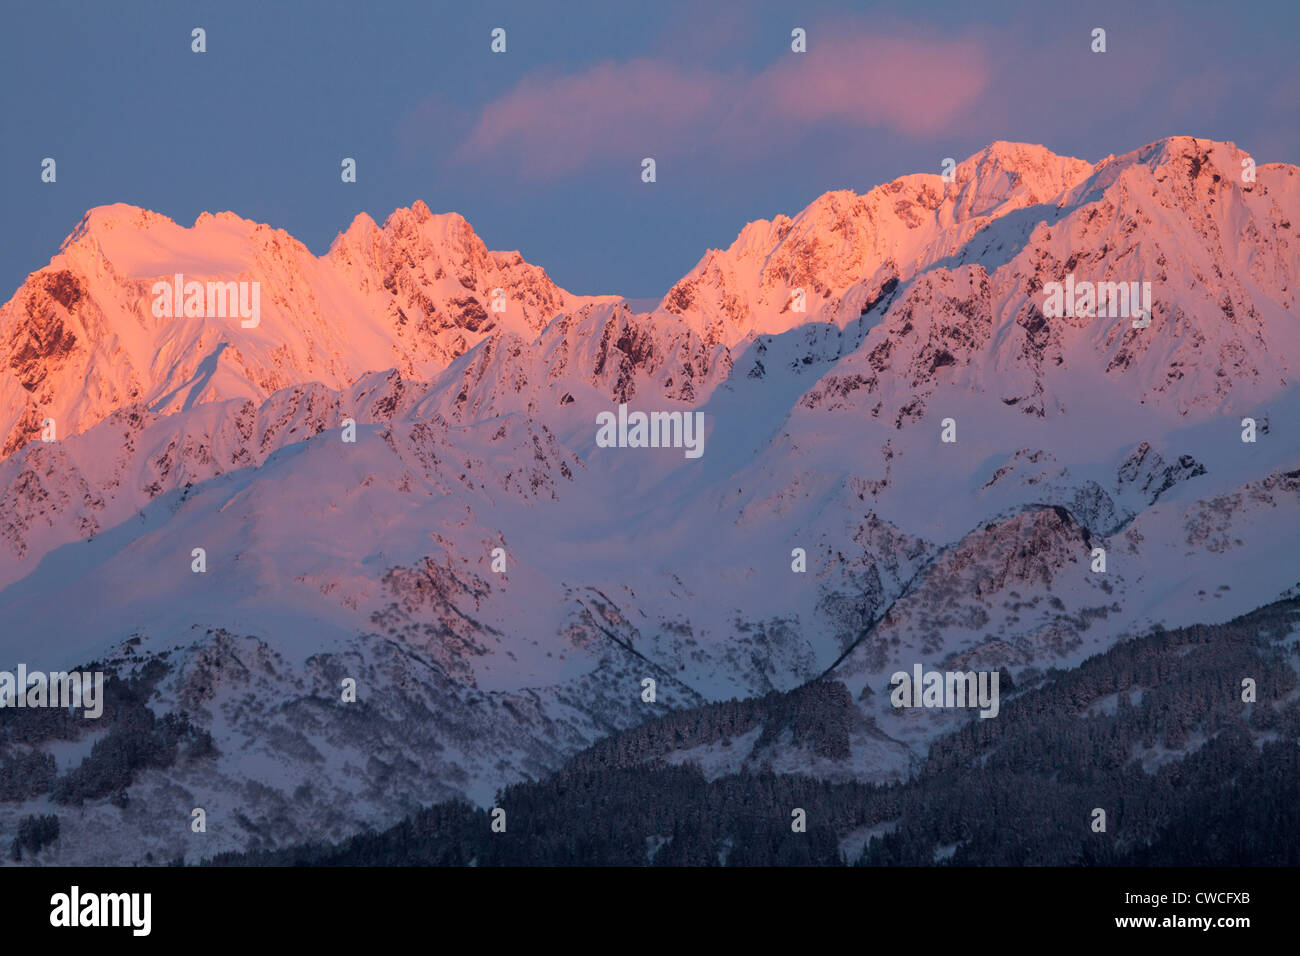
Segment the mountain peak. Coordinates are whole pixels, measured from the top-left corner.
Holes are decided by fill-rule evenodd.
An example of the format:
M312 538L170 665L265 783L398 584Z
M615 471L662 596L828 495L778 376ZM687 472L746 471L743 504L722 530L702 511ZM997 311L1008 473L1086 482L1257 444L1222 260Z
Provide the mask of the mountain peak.
M120 202L93 207L86 212L78 224L60 245L61 251L87 237L102 234L123 227L140 230L147 229L158 224L177 225L171 218L159 213L129 204Z
M397 207L385 220L383 228L387 231L410 223L420 227L433 223L437 231L446 232L466 232L473 233L473 228L465 218L457 212L433 213L428 205L421 199L417 199L408 207Z
M954 203L957 216L969 218L1046 202L1062 194L1087 177L1095 167L1088 161L1059 155L1040 145L1003 141L995 141L956 166L955 183L960 191Z
M1155 141L1120 157L1118 161L1144 165L1154 169L1165 166L1191 162L1193 174L1197 174L1206 166L1213 167L1221 174L1235 178L1239 176L1241 168L1240 158L1248 155L1232 142L1223 142L1183 135L1174 135Z
M596 299L570 295L517 253L491 253L460 213L435 214L421 200L392 212L381 229L368 214L359 213L321 257L285 231L226 212L202 212L188 228L166 216L123 203L92 208L46 267L31 274L0 312L0 458L36 435L43 417L56 417L62 435L78 433L124 405L139 402L162 414L203 402L265 397L280 388L309 380L344 389L364 373L392 367L411 377L429 378L484 338L509 331L530 340L556 315ZM207 287L235 282L251 306L254 289L261 309L255 322L226 309L192 317L157 315L155 283L180 274Z
M331 248L348 237L354 240L364 236L372 235L380 230L379 226L368 212L363 210L358 212L347 228L337 235Z
M713 340L736 342L749 333L780 332L815 316L819 306L836 302L850 286L887 267L909 273L956 250L984 220L1055 199L1092 173L1093 165L1083 160L1060 156L1039 145L996 141L956 166L951 180L935 173L908 174L861 194L845 189L824 192L794 217L780 216L747 224L727 251L711 251L664 297L663 309L685 317L695 312L694 326Z
M1200 221L1222 190L1239 181L1245 154L1234 145L1189 137L1171 137L1099 163L1060 155L1040 145L997 140L953 167L951 177L932 172L905 175L860 195L848 189L824 192L795 216L757 220L743 227L728 250L711 250L665 295L660 308L681 317L709 341L734 344L749 334L773 334L812 321L852 322L885 281L906 280L940 261L973 262L985 256L994 270L1027 241L1035 222L1057 222L1064 209L1088 206L1105 193L1115 205L1152 197L1182 223L1168 222L1170 252L1188 228L1199 235L1207 228ZM1277 272L1279 291L1287 293L1286 266L1268 257L1251 268ZM1283 231L1290 228L1286 215L1260 207L1253 212ZM1163 272L1167 256L1151 263L1152 274ZM1074 261L1068 249L1060 253L1061 262ZM1042 212L1010 215L1043 206ZM1099 243L1098 256L1111 246Z

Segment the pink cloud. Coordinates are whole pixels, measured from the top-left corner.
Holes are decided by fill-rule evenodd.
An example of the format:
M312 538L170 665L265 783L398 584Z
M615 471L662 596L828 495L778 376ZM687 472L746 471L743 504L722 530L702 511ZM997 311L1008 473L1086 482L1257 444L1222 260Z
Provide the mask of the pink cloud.
M624 63L603 63L573 75L534 74L486 106L454 157L461 161L504 160L525 175L544 179L573 173L603 159L668 155L699 147L733 148L740 142L750 151L772 134L787 136L817 124L837 124L851 128L889 128L914 137L940 134L990 86L989 59L981 43L973 39L939 40L826 31L809 30L809 53L785 53L771 67L753 75L684 68L663 60L639 59Z
M652 154L666 143L677 143L692 136L724 107L730 82L720 74L685 70L660 61L637 59L624 64L602 63L580 74L554 77L529 77L505 95L488 104L466 140L455 153L458 159L471 160L506 152L515 154L520 168L541 177L571 173L595 159L646 149Z
M930 135L943 131L954 118L969 108L989 86L991 71L983 47L974 40L930 40L874 36L828 36L817 40L816 53L782 59L756 79L753 90L756 101L787 121L837 122L852 126L889 127L909 135Z

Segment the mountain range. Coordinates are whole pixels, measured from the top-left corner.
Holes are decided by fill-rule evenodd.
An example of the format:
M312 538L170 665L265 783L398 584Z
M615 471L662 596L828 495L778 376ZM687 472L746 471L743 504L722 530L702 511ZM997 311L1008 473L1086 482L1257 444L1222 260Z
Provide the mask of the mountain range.
M575 296L515 252L490 252L462 217L415 203L379 225L363 213L318 257L287 233L228 213L204 214L190 227L124 204L96 207L0 310L0 652L9 668L101 668L117 677L100 723L0 710L0 832L33 814L58 813L63 834L41 862L116 864L342 839L445 799L491 807L502 787L547 776L590 746L653 719L838 680L852 700L847 746L828 753L785 727L659 756L718 776L760 770L866 783L909 780L939 737L962 727L970 713L892 708L889 675L912 667L1000 670L1020 686L1156 629L1224 622L1290 595L1300 582L1300 443L1296 443L1300 169L1254 161L1234 144L1176 136L1094 163L999 141L943 174L911 174L863 194L829 191L796 215L748 223L727 250L711 250L647 312L618 295ZM704 413L704 452L598 446L596 416L619 409ZM261 318L157 316L156 284L184 280L259 284ZM1046 288L1066 281L1151 284L1149 325L1124 315L1048 315ZM190 829L193 808L206 810L206 832Z

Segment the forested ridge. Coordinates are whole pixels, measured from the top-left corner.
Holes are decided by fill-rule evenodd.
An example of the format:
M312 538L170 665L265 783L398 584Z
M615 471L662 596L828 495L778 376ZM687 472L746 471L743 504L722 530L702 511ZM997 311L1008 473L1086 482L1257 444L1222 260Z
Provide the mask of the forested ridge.
M825 758L849 759L846 734L853 704L842 683L825 679L792 691L675 712L599 742L547 779L505 787L496 803L506 811L506 831L493 833L491 811L455 802L428 807L383 832L361 834L334 846L306 845L273 852L222 855L209 862L220 865L900 865L1292 865L1300 863L1300 701L1297 691L1299 600L1289 598L1222 625L1161 630L1124 642L1070 670L1020 673L1018 689L1005 696L997 719L973 719L935 743L912 779L903 784L836 783L764 770L709 779L699 767L668 764L670 753L733 738L761 726L763 738L786 738ZM793 809L806 812L806 833L791 830ZM1245 678L1255 681L1257 701L1243 702ZM875 827L860 855L844 850ZM1096 808L1106 811L1105 832L1092 828Z

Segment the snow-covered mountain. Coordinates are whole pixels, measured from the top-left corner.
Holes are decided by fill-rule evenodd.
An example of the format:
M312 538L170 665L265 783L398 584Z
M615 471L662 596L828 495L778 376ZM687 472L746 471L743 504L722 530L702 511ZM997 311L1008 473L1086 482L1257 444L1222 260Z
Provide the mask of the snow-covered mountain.
M936 733L965 715L893 711L883 688L890 672L913 666L1064 667L1145 628L1223 620L1265 604L1299 582L1300 468L1295 216L1300 207L1296 167L1262 164L1247 181L1237 147L1179 136L1092 165L1028 145L997 143L942 176L911 175L866 193L829 192L796 216L748 224L729 250L709 252L652 312L636 313L619 297L573 297L514 253L489 253L462 218L415 205L378 226L363 215L319 259L286 234L221 213L188 228L124 205L93 210L59 253L0 310L0 409L7 438L0 470L0 654L45 669L102 660L126 672L161 661L148 700L212 733L217 753L136 768L122 801L95 797L64 822L67 833L111 820L120 842L61 841L57 859L113 862L329 838L394 820L418 805L458 793L486 805L501 784L544 773L580 747L669 709L793 688L829 672L846 683L866 721L840 774L871 780L903 776ZM151 287L172 275L261 283L262 320L155 317ZM624 403L634 410L704 414L704 453L598 445L596 417ZM1080 282L1152 283L1151 318L1048 315L1046 289L1070 275ZM0 805L0 822L65 807L38 793ZM95 730L50 745L63 773L88 754ZM209 809L208 834L187 829L194 806ZM357 703L341 701L343 678L357 680ZM39 441L44 418L56 420L58 441Z
M793 218L784 215L749 223L727 251L711 251L665 296L660 308L681 315L688 315L712 336L731 344L747 333L778 333L809 320L824 304L838 305L853 286L881 274L887 279L906 278L957 252L993 220L1024 208L1052 201L1085 178L1093 169L1084 161L1054 155L1041 147L997 142L954 168L950 181L937 174L911 174L860 195L844 190L826 193ZM803 290L805 314L796 311L793 292Z
M405 376L431 376L496 330L533 337L553 316L602 299L570 295L515 252L490 252L459 214L434 215L421 200L392 214L381 228L363 212L320 258L285 232L226 213L201 215L189 229L155 213L122 204L91 209L46 268L32 274L0 313L0 454L41 435L41 422L53 418L59 435L82 431L119 409L136 403L162 415L200 403L235 398L262 399L282 388L314 381L335 388L347 387L367 372L397 367ZM246 325L240 316L176 318L156 315L154 286L178 275L186 282L258 283L260 313L257 325Z

